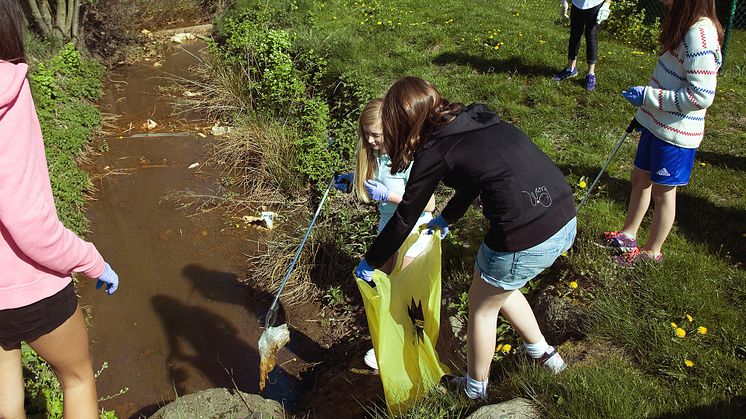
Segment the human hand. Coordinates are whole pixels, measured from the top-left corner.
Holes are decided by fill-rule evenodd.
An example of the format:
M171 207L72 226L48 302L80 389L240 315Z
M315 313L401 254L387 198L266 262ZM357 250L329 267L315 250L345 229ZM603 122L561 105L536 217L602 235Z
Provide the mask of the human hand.
M375 269L370 266L364 257L357 266L355 270L355 276L360 279L365 281L374 288L376 284L371 280Z
M609 18L610 14L610 8L608 3L604 3L600 8L597 14L597 24L601 24L601 23Z
M633 86L622 92L622 96L633 105L637 107L641 106L643 103L645 88L644 86Z
M569 15L569 5L567 0L562 0L561 7L561 11L560 13L561 17L567 18L571 17Z
M386 186L379 182L374 180L366 180L364 184L366 190L371 199L375 201L381 202L385 202L387 199L389 194L389 190Z
M449 230L449 224L441 215L437 215L439 216L429 221L426 227L428 228L427 234L432 235L436 229L440 229L441 231L440 235L441 239L445 238Z
M354 181L354 172L350 172L345 174L342 174L336 177L334 185L336 189L345 193L350 193L352 184Z
M106 294L111 295L118 289L119 279L117 274L113 270L108 263L105 263L105 267L104 271L97 279L96 289L100 289L106 283Z

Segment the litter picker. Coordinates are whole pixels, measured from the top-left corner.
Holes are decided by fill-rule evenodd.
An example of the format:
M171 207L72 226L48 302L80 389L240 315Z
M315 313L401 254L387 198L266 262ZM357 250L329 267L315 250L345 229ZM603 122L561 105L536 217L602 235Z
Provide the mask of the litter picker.
M583 198L576 208L576 212L580 211L590 194L593 189L598 182L600 178L607 168L612 160L619 150L624 142L627 136L640 126L637 120L633 118L629 125L622 136L616 144L610 155L606 161L604 165L588 189Z
M286 323L275 327L279 306L279 298L287 282L290 277L294 267L300 256L305 243L329 193L335 182L336 176L332 176L312 219L310 224L290 266L265 317L265 329L259 340L259 350L261 358L260 367L260 391L264 390L266 378L270 371L274 368L278 352L289 340L289 332Z

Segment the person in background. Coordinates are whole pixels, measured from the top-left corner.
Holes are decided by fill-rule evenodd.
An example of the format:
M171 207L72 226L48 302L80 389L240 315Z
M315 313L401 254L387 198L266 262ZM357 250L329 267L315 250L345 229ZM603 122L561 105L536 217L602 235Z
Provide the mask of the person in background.
M566 0L562 0L561 15L566 18L570 17L570 35L568 45L568 59L566 67L561 71L553 76L553 80L562 81L577 75L578 71L576 66L580 45L581 35L585 33L587 63L589 68L585 80L585 86L588 91L593 91L596 87L596 80L595 70L598 53L598 26L609 17L611 0L572 0L571 7Z
M489 372L495 348L498 313L502 314L521 337L528 354L557 374L567 366L557 351L546 342L530 306L519 289L546 268L572 246L576 233L575 207L571 189L560 170L523 132L501 119L482 104L464 105L448 102L430 83L415 77L406 77L394 82L384 98L382 122L385 148L391 158L391 173L396 174L412 165L404 194L393 216L376 238L355 270L355 276L370 282L375 268L383 265L405 240L440 182L454 189L455 193L440 214L427 224L431 233L439 229L443 238L450 226L463 216L473 201L480 196L484 216L489 223L488 231L478 252L473 279L469 292L469 314L467 334L467 375L455 378L470 398L486 398Z
M606 246L622 253L613 258L622 265L630 267L642 260L661 262L664 257L661 249L675 221L677 187L688 184L696 152L703 138L707 109L714 101L718 73L722 60L720 47L724 32L718 21L714 0L663 0L670 12L660 34L660 54L652 76L647 86L634 86L621 93L637 110L635 117L642 128L631 177L632 188L626 219L621 230L604 233L603 241ZM647 242L642 246L638 246L636 234L652 200L655 204Z
M356 171L338 176L335 186L339 190L345 192L353 191L360 200L367 203L377 202L380 217L377 232L381 231L394 214L396 208L402 197L412 166L401 173L391 174L391 160L384 146L381 117L382 99L378 98L369 101L362 110L358 122L358 140L356 158ZM402 269L410 264L425 248L430 240L424 235L409 248L402 261ZM409 234L418 234L418 227L427 224L431 219L435 204L434 195L430 199ZM374 369L379 369L374 350L370 349L364 357L365 364ZM386 273L392 273L398 252L395 252L380 269Z
M16 0L0 0L0 273L0 400L0 418L24 418L24 383L22 374L21 341L25 342L50 364L62 386L65 418L92 419L99 417L95 383L86 328L70 274L76 272L98 279L98 288L105 283L108 294L114 293L118 286L118 277L92 244L85 242L63 226L58 217L53 199L42 136L29 86L23 41L24 20Z

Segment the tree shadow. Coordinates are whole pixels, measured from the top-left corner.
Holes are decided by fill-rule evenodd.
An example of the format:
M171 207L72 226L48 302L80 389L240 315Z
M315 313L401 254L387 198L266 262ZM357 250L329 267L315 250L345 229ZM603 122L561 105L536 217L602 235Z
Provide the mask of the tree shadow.
M528 75L546 77L554 75L557 71L557 67L550 67L544 64L526 62L524 57L518 56L513 56L498 60L493 60L487 59L482 56L474 55L461 52L449 51L438 55L431 61L437 65L444 66L450 64L470 67L480 73L516 73L524 75Z
M708 405L692 407L683 411L667 413L657 416L657 419L712 418L743 418L746 411L746 397L742 396L738 396L730 399L715 402Z
M734 208L720 206L706 199L688 193L686 187L681 187L677 192L677 207L675 227L682 236L691 241L705 244L714 255L729 257L736 263L746 263L746 240L740 235L746 232L746 211ZM600 192L596 189L588 199L594 199L594 194L603 193L626 208L629 198L631 187L629 180L617 179L604 174L599 182L604 188L604 192ZM568 165L563 165L559 167L565 175L569 173L594 179L600 169L588 166ZM647 215L649 221L650 214Z
M746 171L746 157L713 152L701 151L697 150L697 158L699 161L713 166L742 171Z

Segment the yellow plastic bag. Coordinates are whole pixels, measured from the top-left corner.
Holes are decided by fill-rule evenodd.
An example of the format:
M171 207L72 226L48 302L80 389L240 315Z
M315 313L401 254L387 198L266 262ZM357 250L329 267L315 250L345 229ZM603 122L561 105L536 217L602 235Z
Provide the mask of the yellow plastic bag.
M390 276L376 269L373 276L376 287L372 287L360 279L356 280L364 302L368 324L370 330L389 411L394 414L402 414L437 384L442 376L449 371L447 367L439 362L435 349L439 331L441 295L441 248L439 234L433 234L430 242L420 255L404 269L399 269L406 250L418 239L418 234L411 234L399 251L395 267Z

